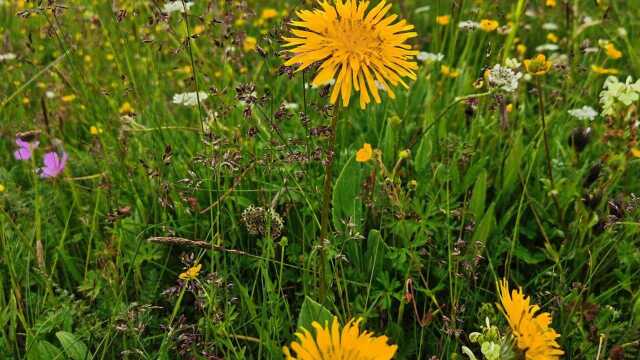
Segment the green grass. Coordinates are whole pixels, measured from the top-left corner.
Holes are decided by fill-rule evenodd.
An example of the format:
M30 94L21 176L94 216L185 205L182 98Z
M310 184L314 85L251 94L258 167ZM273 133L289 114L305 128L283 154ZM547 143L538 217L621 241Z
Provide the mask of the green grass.
M497 308L496 282L505 276L551 314L567 359L613 359L620 347L628 360L640 357L640 199L640 161L628 152L635 144L637 100L621 118L598 117L589 124L568 115L567 110L589 105L599 110L598 96L606 77L591 71L591 64L618 68L622 79L640 76L639 11L632 1L599 6L593 1L558 1L557 8L545 8L542 1L433 1L429 11L414 13L423 1L395 1L393 10L417 26L416 49L445 54L442 63L420 64L419 79L390 99L361 111L356 104L334 112L319 89L305 88L314 73L278 74L282 65L280 39L286 32L284 16L258 23L263 8L272 7L281 12L303 7L298 1L253 2L245 8L235 1L197 1L188 17L175 13L163 20L156 17L163 3L137 0L108 1L29 2L27 14L18 10L14 0L0 5L1 53L16 53L17 59L0 62L0 199L0 357L14 359L168 359L179 358L278 359L299 325L311 321L301 309L308 296L344 322L360 316L366 329L387 335L398 347L398 359L462 359L461 345L472 347L467 334L480 329L487 317L506 331L506 323ZM464 97L488 91L473 87L486 68L516 55L516 43L528 46L526 57L535 56L535 47L547 42L543 22L558 24L559 54L568 54L567 62L540 78L540 92L534 80L521 82L517 93L499 99L493 94L480 96L473 112ZM315 134L330 124L332 115L338 115L327 245L319 246L325 170L329 137ZM241 216L250 205L274 209L284 221L281 238L276 235L276 218L266 222L262 234L250 234ZM45 151L64 148L70 157L65 173L54 179L42 180L35 174ZM486 18L517 24L511 34L459 31L456 22ZM41 141L32 161L14 160L15 133L39 129ZM203 264L202 272L190 287L175 288L186 262ZM598 47L598 39L609 39L625 54L618 60L608 59L604 52L584 53L584 47ZM208 242L209 249L147 242L150 237L175 237ZM171 104L174 93L207 91L198 107ZM588 144L579 152L567 139L579 126L593 128ZM380 161L355 162L355 153L365 142L380 150ZM236 95L254 85L258 102L247 115ZM543 99L553 184L549 177L539 95ZM264 53L243 50L243 35L255 37ZM506 130L501 127L500 105L513 104ZM443 63L462 71L455 80L440 74ZM436 26L435 15L452 14L450 26ZM300 105L283 117L278 111L284 101ZM584 15L602 23L591 27L581 26ZM125 101L132 106L136 114L120 114ZM408 159L398 158L404 149L411 150ZM104 131L92 136L92 125Z

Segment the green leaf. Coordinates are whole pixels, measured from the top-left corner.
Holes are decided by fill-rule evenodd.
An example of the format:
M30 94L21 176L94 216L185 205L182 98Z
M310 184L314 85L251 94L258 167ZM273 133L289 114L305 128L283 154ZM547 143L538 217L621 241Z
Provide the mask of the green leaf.
M55 334L62 346L67 356L74 360L86 360L91 358L89 355L87 347L84 343L71 333L63 331L60 331Z
M472 196L470 202L470 208L471 212L474 216L474 219L478 220L481 219L484 213L486 197L487 181L487 173L484 169L477 178L473 190Z
M518 133L513 141L513 145L506 160L503 172L503 193L510 193L518 180L518 176L524 155L524 151L523 146L521 133Z
M513 255L520 260L528 264L533 265L540 263L546 260L546 257L544 253L539 251L532 252L530 250L518 243L517 243L514 249Z
M416 154L414 164L415 162L415 169L417 173L422 173L428 169L429 161L429 157L432 152L432 144L431 137L425 135L422 139L419 146Z
M487 240L491 234L496 225L495 216L495 203L493 203L489 208L476 228L473 237L473 242L479 242L485 244Z
M62 351L55 346L49 342L45 340L40 340L32 347L28 354L27 359L32 360L47 360L64 359Z
M349 219L358 226L361 223L363 215L362 202L359 196L361 191L362 175L362 165L355 161L355 157L351 157L345 165L336 181L333 192L333 203L332 216L335 229L344 229L344 225L343 221Z
M323 325L326 323L330 323L333 318L333 316L330 311L320 304L312 299L310 297L306 296L301 308L297 323L298 330L302 328L309 330L312 328L311 324L315 321Z

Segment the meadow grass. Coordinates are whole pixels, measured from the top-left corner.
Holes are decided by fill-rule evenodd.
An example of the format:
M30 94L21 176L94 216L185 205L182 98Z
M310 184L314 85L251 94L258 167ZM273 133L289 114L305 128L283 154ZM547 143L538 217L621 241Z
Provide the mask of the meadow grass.
M468 337L490 321L506 336L511 329L498 307L497 282L506 277L551 315L566 359L636 359L640 354L640 199L637 96L604 116L599 97L610 69L622 81L640 76L639 11L635 1L558 0L554 7L546 1L393 1L392 11L416 26L417 37L408 41L416 50L444 56L419 62L416 81L364 109L329 105L330 86L311 87L315 68L300 72L283 65L287 57L281 44L296 10L316 7L313 1L197 1L185 12L168 12L161 1L125 0L23 1L0 1L1 54L0 76L0 359L279 359L297 330L336 316L342 323L361 317L363 328L389 337L399 359L463 359L463 345L482 358L480 347ZM554 65L542 76L529 75L525 66L513 66L523 75L513 93L494 88L489 78L494 65L534 58L541 51ZM39 175L45 153L69 154L64 171L47 179ZM17 137L33 141L35 130L39 145L27 161L15 158ZM492 31L460 28L460 21L498 20L500 27ZM585 121L569 114L569 110L591 105L599 114ZM357 161L356 154L367 142L375 150L369 161Z

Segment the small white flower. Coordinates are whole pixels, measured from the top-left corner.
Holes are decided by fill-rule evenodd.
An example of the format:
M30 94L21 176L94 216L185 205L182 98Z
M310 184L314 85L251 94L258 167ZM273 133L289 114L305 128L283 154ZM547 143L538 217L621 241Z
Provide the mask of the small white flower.
M208 93L200 91L202 92L190 92L186 93L174 94L172 102L175 104L186 106L194 106L198 104L198 100L202 101L208 98Z
M615 116L621 105L628 107L634 102L638 101L640 98L640 78L634 84L631 75L627 78L625 83L620 82L617 77L609 76L605 82L603 88L604 89L600 94L600 102L603 106L603 110L602 115L609 116Z
M619 27L617 30L617 34L621 37L627 37L628 35L628 34L627 30L623 27Z
M290 110L297 110L299 107L300 106L296 103L290 103L285 101L284 104L285 109Z
M558 25L556 23L550 22L546 22L548 23L544 23L542 26L543 29L549 31L555 31L559 29Z
M514 92L518 87L518 83L519 79L524 75L519 72L514 72L511 68L505 67L499 64L497 64L490 69L488 77L488 81L491 86L499 88L507 92Z
M50 90L45 92L45 96L49 99L51 99L55 98L56 94L52 91Z
M559 49L559 46L555 44L548 43L546 44L541 45L537 47L536 46L536 51L539 52L543 52L547 51L551 52L556 51Z
M7 53L3 54L0 54L0 62L4 61L8 61L16 59L17 56L13 53Z
M444 55L440 53L434 54L435 53L424 52L420 52L416 57L418 61L421 61L427 63L441 62L444 58Z
M580 120L587 120L591 121L597 117L598 113L595 109L589 106L583 106L582 108L578 108L574 109L568 111L569 115L570 115Z
M174 12L179 12L184 13L188 11L191 6L193 6L193 2L189 2L185 1L184 4L182 0L178 0L176 1L170 1L164 5L163 9L163 13L170 14Z
M471 31L476 29L479 28L480 24L477 22L470 20L465 20L467 21L462 21L458 24L458 28L465 31Z
M599 52L600 49L597 47L586 47L588 48L584 48L583 52L586 54L596 53Z

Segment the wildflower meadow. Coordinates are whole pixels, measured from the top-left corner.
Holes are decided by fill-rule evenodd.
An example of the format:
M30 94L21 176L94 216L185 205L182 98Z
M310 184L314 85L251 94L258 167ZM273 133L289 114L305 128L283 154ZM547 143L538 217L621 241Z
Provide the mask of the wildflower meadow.
M640 0L0 0L0 359L134 359L473 360L640 360L640 143Z

